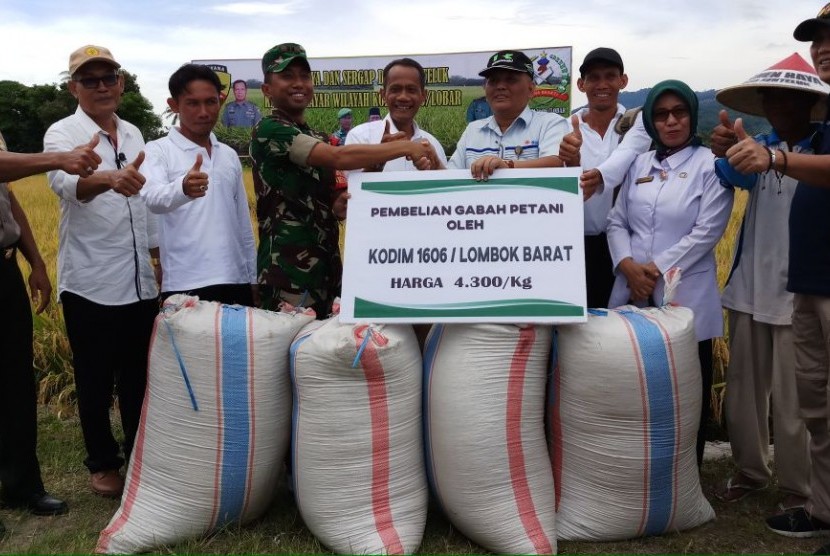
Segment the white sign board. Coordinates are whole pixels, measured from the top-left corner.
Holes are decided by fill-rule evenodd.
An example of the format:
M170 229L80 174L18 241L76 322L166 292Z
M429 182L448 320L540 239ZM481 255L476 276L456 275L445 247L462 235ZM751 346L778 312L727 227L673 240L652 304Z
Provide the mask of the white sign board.
M467 170L412 172L354 173L349 174L349 200L340 319L344 322L524 322L569 323L586 321L586 298L582 193L578 186L579 168L524 169L498 170L488 181L476 182Z

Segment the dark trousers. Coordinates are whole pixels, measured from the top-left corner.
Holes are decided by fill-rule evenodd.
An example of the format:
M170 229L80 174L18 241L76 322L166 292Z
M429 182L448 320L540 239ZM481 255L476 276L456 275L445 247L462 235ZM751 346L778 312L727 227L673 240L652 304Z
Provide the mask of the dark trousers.
M37 439L37 409L35 380L33 366L33 348L32 313L23 279L14 256L7 260L0 251L0 482L3 500L12 503L24 503L34 495L44 492L36 451Z
M696 449L698 467L702 466L708 424L710 419L713 378L713 341L710 339L698 342L698 351L700 363L702 383L702 399L700 419Z
M615 278L613 272L612 261L605 233L594 236L584 236L586 268L587 306L591 308L607 308Z
M73 353L73 363L79 414L87 455L84 463L91 473L108 470L117 470L129 459L138 427L146 385L148 348L155 317L158 313L158 303L156 299L123 305L111 306L98 304L70 292L63 292L61 296L68 337ZM112 405L114 390L117 394L124 437L123 451L124 459L119 456L119 448L112 431L109 412Z
M200 300L209 301L213 301L229 305L235 304L254 307L252 290L250 284L220 284L198 288L186 291L172 291L162 292L162 299L164 300L175 294L184 294L198 296Z

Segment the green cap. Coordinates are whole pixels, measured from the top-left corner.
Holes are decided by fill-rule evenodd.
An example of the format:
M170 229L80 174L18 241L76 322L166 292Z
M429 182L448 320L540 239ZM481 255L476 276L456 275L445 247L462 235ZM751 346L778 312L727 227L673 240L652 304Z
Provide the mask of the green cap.
M338 111L337 115L337 119L343 118L343 117L347 116L352 115L352 110L349 108L342 108Z
M307 67L309 66L305 50L301 45L294 43L283 43L273 47L266 52L262 59L262 69L264 74L273 73L279 73L285 70L288 65L297 58L302 59Z

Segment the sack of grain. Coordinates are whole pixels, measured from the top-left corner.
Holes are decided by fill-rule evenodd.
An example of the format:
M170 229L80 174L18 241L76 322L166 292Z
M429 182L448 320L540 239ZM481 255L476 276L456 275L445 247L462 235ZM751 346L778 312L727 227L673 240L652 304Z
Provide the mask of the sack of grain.
M593 311L586 324L558 327L554 347L552 379L549 384L548 419L557 498L557 527L559 539L600 541L625 539L688 529L713 519L715 514L700 488L695 448L701 400L700 374L692 311L685 307L642 308L628 307L607 311Z
M291 348L291 375L295 393L292 441L292 463L295 494L299 510L307 526L323 545L339 554L401 554L414 552L420 545L426 521L428 494L423 458L422 405L422 359L412 327L407 325L345 325L335 316L322 323L315 323L300 333Z
M437 498L451 522L466 536L488 550L500 553L554 553L556 549L554 485L544 432L545 388L552 330L549 326L522 326L501 324L435 325L427 341L424 357L425 381L425 422L428 475Z
M140 423L120 507L99 537L96 553L133 553L207 534L225 525L248 522L262 514L269 507L288 447L290 435L291 393L288 372L288 348L299 330L315 318L313 314L275 313L251 308L201 301L194 297L171 296L156 321L149 353L148 386Z

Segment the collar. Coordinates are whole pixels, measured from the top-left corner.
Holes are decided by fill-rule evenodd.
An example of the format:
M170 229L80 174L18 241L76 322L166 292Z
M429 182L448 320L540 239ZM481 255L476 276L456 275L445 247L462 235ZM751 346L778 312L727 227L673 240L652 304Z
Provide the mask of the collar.
M90 137L94 134L99 133L108 134L78 105L75 112L75 115L78 119L83 129L88 135ZM117 114L113 114L116 124L117 134L121 135L122 134L128 138L132 137L132 131L126 126L122 125L122 121Z
M533 118L533 112L527 105L524 109L510 125L505 132L509 131L515 125L517 121L521 121L525 127L529 126ZM486 119L477 121L476 123L481 122L480 127L482 130L486 127L499 134L503 133L496 121L494 114Z
M688 146L672 154L664 159L662 160L672 169L677 168L691 158L695 151L697 146L690 144ZM663 170L663 165L656 155L656 150L652 160L652 167L658 170Z
M589 111L589 107L587 105L572 113L572 115L577 115L581 123L585 123L584 122L583 116ZM618 103L616 108L616 113L613 120L617 120L622 117L627 109L622 104Z
M177 127L171 127L168 133L168 136L175 146L185 151L198 150L204 148L185 137ZM212 149L217 147L218 140L212 131L210 134L210 141Z
M755 139L766 146L774 145L778 145L783 142L775 129L772 129L771 133L764 135L760 135ZM810 126L810 131L808 136L800 140L795 146L800 147L802 150L810 146L811 139L820 126L820 124L813 122Z
M378 121L381 124L381 128L385 128L386 122L389 122L389 128L390 134L397 133L399 130L392 119L390 114L387 114L383 119ZM420 136L420 129L416 121L413 118L413 138Z

